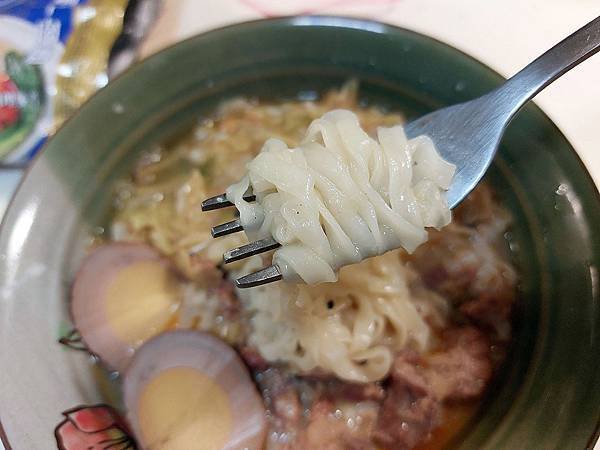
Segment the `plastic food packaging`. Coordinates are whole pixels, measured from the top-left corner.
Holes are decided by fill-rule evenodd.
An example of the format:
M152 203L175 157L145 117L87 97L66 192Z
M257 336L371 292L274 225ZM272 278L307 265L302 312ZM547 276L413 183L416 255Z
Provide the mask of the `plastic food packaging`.
M108 58L114 42L122 29L127 0L0 0L0 160L5 164L22 164L27 162L42 145L46 138L94 92L108 83L107 70Z

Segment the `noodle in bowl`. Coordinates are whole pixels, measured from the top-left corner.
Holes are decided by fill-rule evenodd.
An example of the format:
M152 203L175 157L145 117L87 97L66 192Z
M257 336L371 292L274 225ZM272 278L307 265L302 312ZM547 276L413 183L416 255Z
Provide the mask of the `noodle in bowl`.
M240 291L240 296L254 315L251 320L252 328L249 340L267 360L289 363L298 373L309 373L316 370L334 374L341 379L356 382L379 381L388 374L393 363L393 352L409 347L424 352L431 348L435 338L425 318L442 328L445 322L449 304L435 292L411 290L416 274L404 264L399 251L392 252L341 269L337 282L314 286L286 284L271 285ZM261 259L256 257L244 266L243 271L256 269L262 265Z

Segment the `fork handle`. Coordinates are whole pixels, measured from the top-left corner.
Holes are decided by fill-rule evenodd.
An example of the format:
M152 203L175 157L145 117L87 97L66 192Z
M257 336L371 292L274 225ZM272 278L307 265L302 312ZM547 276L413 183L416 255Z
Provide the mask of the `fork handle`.
M547 86L567 72L600 50L600 16L599 16L557 44L532 62L516 74L491 94L497 96L496 106L500 102L504 104L506 112L510 118L529 100Z

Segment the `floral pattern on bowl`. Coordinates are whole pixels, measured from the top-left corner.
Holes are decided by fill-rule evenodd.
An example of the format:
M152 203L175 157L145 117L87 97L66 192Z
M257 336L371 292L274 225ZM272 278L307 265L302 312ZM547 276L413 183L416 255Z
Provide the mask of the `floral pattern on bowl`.
M55 428L55 434L58 450L120 450L137 449L135 442L131 436L124 421L112 407L102 404L90 406L80 406L63 412L64 420Z

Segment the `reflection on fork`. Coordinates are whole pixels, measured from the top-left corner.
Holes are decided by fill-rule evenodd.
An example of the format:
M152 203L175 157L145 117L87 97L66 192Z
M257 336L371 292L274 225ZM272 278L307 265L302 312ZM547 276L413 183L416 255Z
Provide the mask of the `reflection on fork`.
M280 244L272 238L264 238L230 250L224 253L223 260L225 264L240 260L278 248ZM283 277L279 267L272 265L263 269L239 278L235 280L235 285L239 288L249 288L281 280ZM239 218L232 221L222 224L216 226L211 229L211 235L216 238L244 230ZM202 211L210 211L220 209L227 207L233 206L224 193L210 198L202 202ZM255 195L246 195L243 200L251 202L256 200Z

